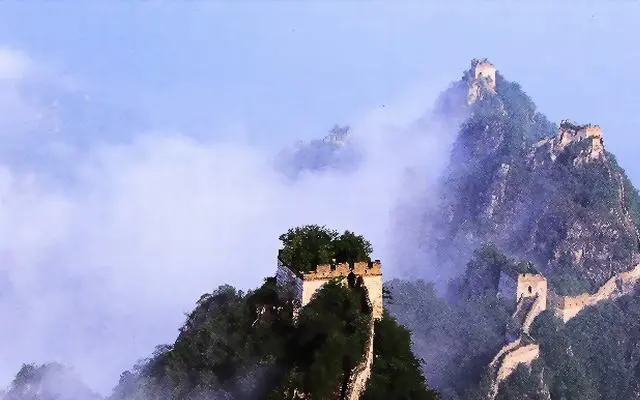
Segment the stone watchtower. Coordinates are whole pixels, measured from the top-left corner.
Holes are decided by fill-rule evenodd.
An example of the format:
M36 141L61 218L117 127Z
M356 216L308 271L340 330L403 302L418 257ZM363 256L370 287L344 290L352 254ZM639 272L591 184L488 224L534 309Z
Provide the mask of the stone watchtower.
M471 64L472 68L467 75L467 81L469 85L469 90L467 96L467 105L470 105L483 97L482 88L487 88L491 92L496 93L496 67L486 59L474 59Z
M534 297L538 296L542 299L544 304L546 304L547 294L547 280L543 275L534 273L519 273L517 281L516 297L518 301L522 297Z
M562 120L559 127L559 131L556 138L556 143L558 150L562 150L571 143L584 140L590 140L590 145L586 154L590 160L605 159L604 142L602 135L602 128L598 125L591 124L579 125L567 120Z
M351 267L348 263L328 264L318 265L314 271L306 272L300 272L282 263L278 257L278 263L276 277L277 284L282 287L286 285L292 285L296 303L296 309L303 307L311 301L313 295L325 284L334 279L340 280L343 284L347 284L349 279L361 279L368 292L372 307L373 319L381 319L383 312L382 285L382 268L379 260L368 262L356 262Z
M496 70L495 65L491 64L486 58L481 60L475 60L472 62L474 77L477 80L483 79L486 80L487 84L490 89L495 90L496 88Z

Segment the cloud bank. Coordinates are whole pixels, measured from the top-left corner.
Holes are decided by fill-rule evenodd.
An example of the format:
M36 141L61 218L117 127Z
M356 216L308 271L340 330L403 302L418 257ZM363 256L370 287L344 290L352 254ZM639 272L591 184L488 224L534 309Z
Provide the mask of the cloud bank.
M0 315L5 327L0 334L0 342L4 344L0 381L8 383L23 362L58 362L74 367L90 387L107 394L116 383L120 372L151 353L155 345L173 341L186 313L192 309L198 297L225 282L246 289L254 287L275 270L278 235L294 225L314 223L361 232L373 242L376 257L385 261L387 276L397 276L402 269L392 261L398 233L393 211L399 200L428 184L445 161L451 134L439 129L424 129L414 123L432 103L439 89L428 85L417 86L400 100L361 118L353 127L353 141L365 153L365 161L356 172L303 173L296 181L287 180L273 168L274 153L240 139L216 139L212 128L212 139L195 139L186 132L150 130L114 143L95 142L78 152L55 150L74 148L74 142L65 142L64 131L52 136L53 124L42 124L28 132L20 127L32 116L52 111L25 94L24 87L43 76L33 72L33 61L19 52L0 48L0 125L39 147L54 167L65 173L52 174L9 157L0 160ZM0 134L0 147L7 147L14 139ZM416 167L421 175L406 175L410 167ZM37 149L20 148L26 156Z

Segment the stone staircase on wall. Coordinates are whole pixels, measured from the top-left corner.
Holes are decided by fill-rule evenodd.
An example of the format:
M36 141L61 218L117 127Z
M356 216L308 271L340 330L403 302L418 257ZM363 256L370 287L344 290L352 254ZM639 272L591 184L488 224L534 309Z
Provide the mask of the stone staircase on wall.
M523 363L528 365L539 356L539 345L529 336L529 330L533 319L545 309L546 304L542 304L542 297L537 295L532 297L523 296L519 299L515 310L509 322L507 332L509 338L516 338L505 345L498 353L491 362L489 366L489 371L491 375L491 381L490 390L488 395L489 399L495 399L499 388L500 383L510 376L518 365Z

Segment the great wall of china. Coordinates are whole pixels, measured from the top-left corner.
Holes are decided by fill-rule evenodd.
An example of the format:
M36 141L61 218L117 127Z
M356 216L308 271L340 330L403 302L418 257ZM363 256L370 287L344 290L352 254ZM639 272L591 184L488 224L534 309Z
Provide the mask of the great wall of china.
M497 354L489 365L492 381L489 395L489 399L495 399L501 382L508 378L520 364L530 365L539 355L540 351L539 346L530 335L530 328L535 318L546 309L552 310L565 323L572 319L587 307L595 305L603 301L612 300L632 292L640 280L640 264L637 264L633 269L614 275L593 294L585 293L575 296L561 296L548 289L546 278L539 274L518 274L515 284L517 304L516 309L511 318L512 328L517 330L517 337L505 345ZM511 280L502 276L500 281Z
M539 357L540 347L530 335L530 328L535 318L546 309L552 309L559 318L565 323L574 317L585 308L606 300L611 300L631 292L640 279L640 260L636 260L637 265L629 271L617 274L611 278L594 293L585 293L575 296L561 296L548 289L546 278L538 274L519 274L517 279L501 275L499 292L508 293L506 298L516 298L516 308L507 327L507 342L490 363L491 383L489 398L495 399L500 383L509 377L520 363L528 365ZM557 136L540 140L535 144L534 151L548 151L552 160L556 159L559 153L572 143L585 140L589 141L587 147L573 163L581 163L606 159L601 127L597 125L578 125L567 120L561 120ZM490 93L496 93L496 68L486 59L472 61L467 98L467 104L471 104L482 98L485 89ZM621 182L621 204L624 204L624 186ZM577 257L579 262L581 252Z
M359 285L363 288L368 306L371 311L371 318L364 360L352 370L347 384L345 393L341 393L340 400L358 400L366 388L366 384L370 376L374 357L374 350L373 346L375 330L374 331L375 321L383 317L383 302L382 289L383 283L381 262L377 260L370 262L357 262L351 265L347 263L336 263L319 265L311 272L300 272L282 263L279 256L276 276L276 280L279 286L284 287L288 286L293 288L295 303L294 315L298 314L298 310L310 302L316 292L325 284L332 280L336 279L347 285Z

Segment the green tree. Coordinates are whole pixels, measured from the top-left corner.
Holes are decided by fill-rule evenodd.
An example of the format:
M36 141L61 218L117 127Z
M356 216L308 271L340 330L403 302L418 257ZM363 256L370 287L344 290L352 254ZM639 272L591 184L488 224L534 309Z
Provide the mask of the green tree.
M278 257L282 263L299 271L306 272L314 270L317 265L331 263L334 259L339 263L345 262L352 263L362 261L370 261L369 257L373 250L370 242L362 236L349 231L340 234L336 231L319 225L307 225L290 229L279 238L283 245Z
M287 233L280 235L279 240L284 244L279 254L280 261L286 265L297 269L304 272L313 270L317 265L330 263L335 254L334 245L334 241L338 236L338 232L334 230L329 229L324 226L312 225L305 226L289 229Z
M340 263L344 262L353 263L361 261L368 261L369 257L372 252L372 247L370 242L365 239L362 235L357 235L354 233L347 230L334 241L335 260Z
M367 384L366 390L362 397L363 400L384 400L389 399L406 400L437 399L436 393L428 388L421 370L420 360L415 357L411 350L411 341L410 332L399 324L392 316L385 312L381 320L375 322L374 351L374 361L371 376Z

